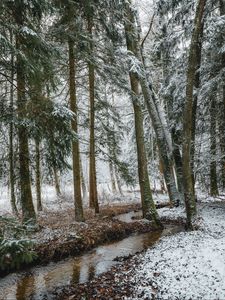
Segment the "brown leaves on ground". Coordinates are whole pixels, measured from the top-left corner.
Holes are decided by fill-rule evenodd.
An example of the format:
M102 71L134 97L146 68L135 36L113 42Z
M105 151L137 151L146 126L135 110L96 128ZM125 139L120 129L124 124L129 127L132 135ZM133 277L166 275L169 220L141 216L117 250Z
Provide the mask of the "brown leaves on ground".
M48 213L48 216L42 215L39 220L42 229L33 237L37 240L36 252L38 253L39 263L47 263L50 261L56 261L71 255L79 255L99 245L101 245L107 242L119 240L135 232L142 233L152 230L150 224L142 222L124 223L112 218L116 215L127 212L140 209L140 205L128 205L122 206L104 207L98 216L94 216L93 211L89 210L85 211L86 219L86 223L80 223L74 222L74 214L70 211L66 211L62 213Z
M126 295L126 297L132 296L133 288L134 288L132 280L130 280L132 276L132 272L138 264L138 259L136 256L131 258L119 265L112 267L111 270L97 277L86 283L78 284L62 288L58 288L53 294L55 300L98 300L96 299L105 300L123 299Z

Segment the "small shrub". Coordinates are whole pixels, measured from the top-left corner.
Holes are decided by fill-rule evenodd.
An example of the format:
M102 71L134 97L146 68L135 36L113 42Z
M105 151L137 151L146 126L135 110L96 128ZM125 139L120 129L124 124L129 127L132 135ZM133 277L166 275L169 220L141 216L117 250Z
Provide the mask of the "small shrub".
M30 263L37 257L35 253L32 249L33 247L33 243L31 240L25 239L18 239L20 240L14 239L3 239L0 243L0 270L5 271L7 271L11 269L19 269L21 265Z
M21 265L28 264L32 262L37 256L33 249L34 242L26 236L33 231L33 227L30 226L30 224L26 225L27 224L21 224L18 219L11 217L0 217L0 229L1 227L0 236L0 271L7 271L15 269L19 269Z

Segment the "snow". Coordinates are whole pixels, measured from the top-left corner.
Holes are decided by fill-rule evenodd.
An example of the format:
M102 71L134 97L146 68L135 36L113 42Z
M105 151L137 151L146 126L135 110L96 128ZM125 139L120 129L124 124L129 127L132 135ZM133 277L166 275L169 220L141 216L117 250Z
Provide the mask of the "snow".
M158 211L159 212L159 216L162 217L166 217L168 219L172 219L172 220L176 219L183 218L185 219L186 217L185 208L182 206L175 208L171 208L167 207L163 208Z
M63 210L70 209L68 208L74 209L73 189L73 185L70 179L65 177L61 181L61 188L62 196L57 197L55 189L55 186L51 185L43 184L42 187L42 203L44 211L53 211L57 212ZM126 185L122 186L123 196L119 192L113 193L111 189L109 180L105 175L105 180L98 183L98 187L99 201L100 205L119 205L140 203L140 193L138 185L129 189ZM10 190L6 186L0 185L0 215L11 213L10 198ZM168 202L168 194L160 194L154 193L153 196L156 204ZM36 209L36 205L35 188L36 187L32 186L32 190L34 205ZM160 189L160 184L157 182L154 183L154 188ZM87 207L88 205L88 196L84 201L84 206Z
M35 32L30 28L26 26L24 26L23 28L22 26L21 32L26 34L29 35L33 36L37 36L37 33Z
M132 278L133 283L136 287L134 296L128 299L156 299L187 300L191 299L196 300L200 299L209 300L216 299L221 300L225 299L225 262L224 258L225 252L225 205L224 204L200 204L198 208L201 220L200 227L198 231L179 233L173 236L163 237L157 245L153 248L148 250L141 259L140 264L136 269ZM168 209L161 209L161 216L168 216ZM182 215L181 208L176 215ZM171 215L174 211L170 210Z

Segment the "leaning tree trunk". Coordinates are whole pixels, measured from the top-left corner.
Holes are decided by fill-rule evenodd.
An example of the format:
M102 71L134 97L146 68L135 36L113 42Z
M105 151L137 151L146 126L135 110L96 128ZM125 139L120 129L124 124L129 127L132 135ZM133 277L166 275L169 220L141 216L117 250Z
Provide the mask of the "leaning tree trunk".
M36 138L35 141L35 173L36 185L36 189L37 207L37 211L42 211L42 206L41 189L41 169L40 152L40 142L38 138Z
M160 158L162 162L164 176L170 200L172 205L177 205L180 201L180 195L177 189L176 182L173 171L174 165L174 161L172 145L172 140L168 128L166 128L166 122L163 111L158 100L155 95L148 81L145 68L143 62L143 58L141 52L139 41L139 35L137 31L137 27L136 22L135 13L132 9L130 3L127 6L127 10L128 20L125 25L125 27L129 28L128 33L129 38L132 42L132 51L138 60L140 65L139 64L140 71L137 72L138 79L142 89L142 91L148 112L152 121L153 127L156 134L157 142L159 150Z
M135 132L137 149L138 167L139 182L141 197L143 217L153 221L156 227L160 227L162 226L154 203L150 186L148 171L147 159L145 145L144 136L143 121L142 110L141 105L139 99L140 95L139 88L139 81L135 74L134 75L131 71L129 75L131 84L132 96L132 102L134 111L135 127ZM126 36L127 48L130 52L133 50L132 41L130 38L130 26L126 25L125 27L126 31Z
M196 14L194 24L194 28L192 36L189 54L187 74L186 91L186 97L184 110L183 121L183 156L182 154L183 162L183 172L185 204L186 208L187 220L187 228L192 230L192 220L194 216L197 212L193 184L191 161L192 136L193 108L193 93L195 82L195 77L197 69L198 64L197 59L197 55L199 39L201 35L202 24L203 20L203 16L206 3L206 0L199 0L197 6Z
M219 192L218 194L217 176L217 172L216 155L216 102L214 98L214 97L211 98L210 117L210 155L211 159L210 164L210 195L213 196L218 196Z
M141 106L138 99L139 95L139 82L131 72L130 76L131 86L133 94L133 102L132 100L133 105L135 122L135 132L137 149L138 163L138 168L139 182L141 197L143 216L145 218L154 221L155 226L160 227L162 226L160 222L158 214L154 203L150 186L148 171L147 160L145 145L144 138L143 119Z
M29 220L36 223L36 217L33 203L32 199L31 184L31 180L29 166L29 156L28 135L26 127L22 123L18 127L19 154L19 166L20 186L20 190L21 194L20 198L22 210L23 220L25 222ZM23 49L23 36L19 31L16 35L16 48L18 52L16 58L17 89L17 98L18 118L21 122L25 118L26 102L25 77L25 69L24 62L22 58L20 53ZM15 14L16 23L21 29L23 26L23 14L18 9Z
M72 142L72 149L73 171L74 194L75 214L75 220L79 222L80 222L84 221L84 217L82 200L81 191L81 180L80 161L79 144L78 139ZM75 67L74 44L73 40L69 40L68 44L69 48L69 81L70 103L70 108L71 110L74 114L73 120L72 120L71 124L73 131L77 133L78 129L77 120L77 116L78 112L77 107L76 90Z
M148 111L151 118L155 122L153 122L157 139L157 142L159 150L159 155L161 160L162 168L167 188L170 200L171 206L178 206L181 201L182 203L183 197L182 193L183 189L183 186L179 193L177 188L176 179L174 178L178 178L177 172L178 170L175 164L176 160L174 156L175 152L172 144L172 140L169 132L166 126L167 126L165 120L162 122L163 117L162 110L163 109L159 109L160 103L156 101L155 102L156 98L153 91L148 87L147 82L141 79L142 84L142 88L143 94L145 98ZM174 172L176 172L176 176L174 176ZM154 105L157 103L159 105Z

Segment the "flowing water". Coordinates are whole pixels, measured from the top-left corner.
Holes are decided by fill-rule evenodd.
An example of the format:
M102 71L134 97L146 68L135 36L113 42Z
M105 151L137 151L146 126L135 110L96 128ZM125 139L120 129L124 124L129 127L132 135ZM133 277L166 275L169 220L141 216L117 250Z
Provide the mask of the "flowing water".
M178 233L183 229L178 226L168 226L163 231L151 232L143 234L134 235L124 239L122 241L110 243L103 246L100 246L81 256L67 259L56 263L51 263L46 266L35 267L30 269L29 271L24 271L11 274L0 280L0 300L18 300L33 299L37 300L46 299L51 299L49 291L57 287L74 283L83 283L88 281L104 272L108 271L114 265L119 263L115 260L119 257L131 255L153 246L158 240L162 236ZM117 218L130 222L133 216L139 216L140 212L121 215Z

